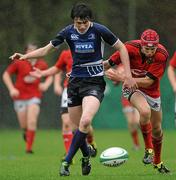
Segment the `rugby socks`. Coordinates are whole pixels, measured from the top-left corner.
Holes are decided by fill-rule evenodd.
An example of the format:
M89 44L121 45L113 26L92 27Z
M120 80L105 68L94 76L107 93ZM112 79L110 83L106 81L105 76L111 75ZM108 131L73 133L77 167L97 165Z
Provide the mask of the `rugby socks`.
M161 161L161 151L162 145L163 133L161 136L157 138L153 137L152 138L153 145L154 151L154 161L153 162L155 165L160 163Z
M32 146L34 141L35 135L35 131L33 130L27 130L26 133L26 152L28 152L32 151Z
M134 146L137 147L139 147L139 140L138 136L138 132L135 128L135 130L131 132L131 134Z
M83 157L88 157L90 155L88 146L86 140L86 138L82 144L81 144L80 148L83 155Z
M88 133L87 137L86 140L87 138L87 143L90 144L92 144L94 140L94 138L93 134L89 133Z
M143 125L141 123L140 125L143 136L144 141L145 145L145 149L153 149L152 138L152 129L151 122L148 123Z
M67 155L68 152L72 141L73 135L72 131L68 131L70 132L63 132L62 136L63 136L64 145L66 153Z
M85 140L87 135L87 133L82 133L84 132L79 131L79 129L76 131L75 131L72 141L72 142L67 155L65 159L66 163L67 161L69 165L70 164L74 156L82 144Z

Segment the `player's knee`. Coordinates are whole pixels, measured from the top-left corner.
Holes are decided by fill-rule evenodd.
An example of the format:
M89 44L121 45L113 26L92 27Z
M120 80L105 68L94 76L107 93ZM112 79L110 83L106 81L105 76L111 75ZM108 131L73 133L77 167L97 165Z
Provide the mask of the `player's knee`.
M151 116L151 112L150 109L146 108L144 108L140 110L140 116L144 119L149 120Z
M157 125L159 126L153 126L152 129L152 135L155 137L159 137L163 134L162 133L161 125Z
M81 122L80 122L82 127L84 128L88 128L90 126L91 122L91 118L90 118L87 116L83 117L82 116Z

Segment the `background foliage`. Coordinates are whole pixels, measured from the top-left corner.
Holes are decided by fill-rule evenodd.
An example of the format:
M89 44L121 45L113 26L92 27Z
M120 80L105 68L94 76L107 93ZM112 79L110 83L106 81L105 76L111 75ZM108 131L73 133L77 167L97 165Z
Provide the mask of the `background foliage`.
M39 0L35 1L27 0L0 0L0 20L1 24L0 33L0 75L10 62L11 61L7 58L15 52L24 52L25 45L29 42L37 42L39 47L45 45L65 26L71 23L70 12L72 5L79 1L75 0ZM176 27L175 23L176 15L175 10L176 4L175 0L103 0L89 0L88 3L94 11L94 20L107 26L124 42L131 39L139 38L141 32L147 28L152 28L158 31L160 38L160 42L165 45L171 57L175 49L176 35ZM106 128L127 127L121 110L120 96L121 92L120 88L113 87L111 83L107 82L110 90L110 94L107 94L95 122L94 126ZM53 89L51 87L43 100L40 125L42 127L57 127L59 107L59 100L53 93ZM16 117L14 113L13 106L7 91L2 82L2 78L0 78L0 127L17 127ZM173 128L173 95L167 78L165 74L161 84L164 116L164 127L169 128ZM58 55L65 46L64 44L60 50L46 57L46 59L50 65L54 64ZM105 60L113 51L113 49L107 46L105 50ZM84 0L80 2L88 2ZM119 124L119 119L122 120Z

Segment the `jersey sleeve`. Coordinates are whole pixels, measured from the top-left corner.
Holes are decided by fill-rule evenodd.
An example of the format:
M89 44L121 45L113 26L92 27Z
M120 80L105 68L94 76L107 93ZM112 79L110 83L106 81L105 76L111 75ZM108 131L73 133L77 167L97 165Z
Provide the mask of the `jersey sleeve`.
M175 68L176 68L176 51L170 60L169 64Z
M58 69L63 70L65 63L64 61L65 57L65 51L63 51L58 58L57 61L55 65Z
M102 25L98 24L96 24L97 26L96 27L98 31L99 31L102 38L105 42L112 46L114 46L114 45L118 40L118 38L106 27Z
M116 52L112 54L109 58L109 64L112 66L117 65L121 63L120 56L120 55L119 51L116 51Z
M50 42L53 46L54 47L58 49L62 43L63 43L66 38L67 31L69 27L67 27L63 29L56 35L55 39L51 40Z
M6 70L9 74L13 74L17 73L18 69L18 60L14 60L7 68Z
M163 75L165 71L166 67L167 58L165 56L161 55L160 57L160 61L157 61L152 64L148 70L148 71L146 75L152 79L154 80L157 79L161 79L161 78Z
M117 51L109 57L109 63L112 67L114 64L119 65L121 63L120 54L120 53L121 52ZM132 57L134 53L133 51L133 48L129 45L125 44L125 46L127 49L129 56L129 60L131 55Z

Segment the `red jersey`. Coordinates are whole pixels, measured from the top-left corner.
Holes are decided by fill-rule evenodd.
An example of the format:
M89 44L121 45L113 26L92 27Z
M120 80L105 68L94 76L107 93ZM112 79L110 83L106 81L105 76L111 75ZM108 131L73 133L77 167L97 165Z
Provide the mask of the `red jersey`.
M175 68L176 68L176 51L173 56L170 60L169 64Z
M156 98L160 96L160 80L164 73L166 66L167 59L168 57L168 53L166 49L160 44L158 44L158 47L154 56L152 57L146 57L141 51L141 41L139 40L133 40L135 41L130 41L126 43L125 44L129 54L130 63L130 67L132 75L134 78L138 78L147 76L154 80L154 82L150 87L146 88L144 88L140 87L139 89L146 94L154 98ZM120 59L120 55L118 51L117 51L110 57L110 61L111 59L117 65L121 63Z
M15 88L17 88L18 89L20 93L19 97L13 99L20 100L26 100L35 97L41 98L42 94L38 87L41 80L42 79L32 77L29 73L32 71L33 71L33 67L43 70L47 69L48 67L47 63L43 60L37 60L35 64L32 67L32 64L27 60L15 60L7 67L6 71L11 75L11 74L15 74L16 75Z
M72 68L73 61L71 52L68 48L68 50L63 50L56 62L55 66L59 69L66 72L67 73L71 72ZM64 87L67 87L68 83L68 78L66 77L64 81Z

